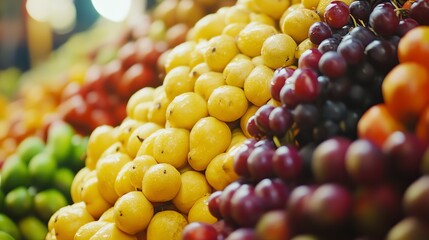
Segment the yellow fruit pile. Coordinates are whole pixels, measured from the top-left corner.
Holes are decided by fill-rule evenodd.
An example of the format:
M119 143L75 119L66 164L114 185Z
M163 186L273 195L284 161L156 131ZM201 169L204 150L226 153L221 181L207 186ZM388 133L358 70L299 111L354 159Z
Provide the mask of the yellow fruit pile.
M217 220L209 212L207 202L209 194L215 190L220 190L238 178L232 167L236 149L249 137L246 127L247 121L259 107L268 102L278 104L271 99L270 82L275 70L280 67L295 65L301 53L312 46L306 35L311 24L321 19L311 1L307 2L308 8L302 3L288 0L239 0L234 6L220 8L217 12L203 16L189 32L186 41L169 51L165 61L165 76L163 85L155 88L146 87L133 94L127 105L127 117L118 127L100 126L90 134L87 151L86 166L75 177L71 191L74 204L61 209L53 215L49 223L49 233L46 239L146 239L150 240L167 239L180 239L184 226L190 222L197 221L213 223ZM326 0L318 4L326 4Z

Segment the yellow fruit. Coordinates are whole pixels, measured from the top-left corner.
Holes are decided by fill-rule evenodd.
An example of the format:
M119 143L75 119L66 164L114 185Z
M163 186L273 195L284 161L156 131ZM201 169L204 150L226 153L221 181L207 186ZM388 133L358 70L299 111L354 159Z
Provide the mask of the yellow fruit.
M98 180L98 188L101 195L106 201L113 205L118 197L119 197L114 188L114 184L117 175L120 170L127 162L131 161L131 159L128 155L120 153L115 153L117 154L112 154L100 159L96 167L96 173Z
M115 192L119 195L117 196L121 196L131 191L132 191L136 190L134 186L132 185L131 180L131 172L134 165L133 166L133 161L130 161L123 165L121 169L118 173L115 180L114 186Z
M117 141L117 134L114 128L106 125L102 125L93 130L93 131L89 137L88 141L87 150L87 155L88 157L86 161L86 165L90 170L94 169L101 154L110 146ZM89 158L92 161L88 161Z
M80 227L76 233L74 237L74 240L88 240L99 230L107 224L108 224L108 222L100 221L92 221Z
M128 140L127 141L127 152L130 157L133 158L137 155L137 153L145 139L151 135L154 132L162 128L160 125L152 122L146 122L137 127L131 134Z
M298 8L291 12L283 19L283 24L279 27L281 27L283 33L287 34L293 38L297 44L301 43L305 39L308 37L308 30L312 24L321 20L319 16L315 11L303 8Z
M127 145L129 137L134 130L143 123L141 122L136 120L128 117L122 121L121 124L117 127L118 135L118 140L122 145L125 149L127 146Z
M165 124L166 120L166 110L168 106L171 101L170 99L166 97L166 92L161 93L163 94L158 95L150 105L148 110L147 117L148 122L152 122L162 126Z
M198 42L193 50L190 54L190 58L188 66L192 68L193 68L197 65L204 62L204 52L207 47L208 43L208 41L204 40L202 40Z
M137 233L146 229L154 213L154 209L152 203L145 197L141 191L132 191L120 197L117 201L114 206L114 214L116 226L121 230L126 233L133 235Z
M197 21L202 18L205 14L204 5L202 5L195 1L191 0L181 0L183 1L179 1L177 7L176 11L178 22L184 23L188 25L189 26L194 26Z
M254 65L254 66L263 65L265 66L264 63L263 59L261 55L257 56L256 56L251 59L251 60Z
M284 20L287 15L297 9L301 9L304 8L303 3L302 5L301 0L297 0L300 2L296 3L292 3L290 7L288 7L286 11L284 11L279 21L279 25L280 27L283 26Z
M181 174L181 186L179 191L176 196L172 199L172 203L176 206L179 211L185 214L187 214L191 208L198 199L211 193L211 188L205 178L204 174L199 172L190 170L185 172Z
M176 168L183 166L186 162L189 149L189 131L185 129L179 128L168 128L166 129L162 129L157 132L157 136L154 140L153 147L153 156L158 163L166 163L170 164Z
M240 51L244 54L250 57L254 57L260 55L262 46L265 39L272 35L277 33L277 30L272 26L265 24L253 22L247 24L238 35L237 40L237 46Z
M295 60L294 56L297 45L293 38L286 34L281 33L273 35L266 39L262 47L261 54L264 64L274 70L281 67L286 67L294 64Z
M161 129L159 129L150 135L144 140L139 149L136 156L137 157L144 155L148 155L152 156L153 154L153 143Z
M91 214L91 216L97 219L108 209L112 206L112 205L107 202L101 195L98 186L98 180L95 176L88 179L83 183L81 193L83 202L85 202L86 207L87 211Z
M233 128L231 142L228 148L227 148L226 152L228 152L240 145L248 139L245 135L241 128L235 128L234 130Z
M239 23L246 24L250 22L250 11L242 7L235 5L236 6L232 6L226 10L225 17L225 22L227 26L227 27L232 24L237 23Z
M134 236L129 235L123 232L117 227L115 223L107 223L107 224L98 230L90 239L91 240L136 240L138 239Z
M274 71L268 67L264 65L259 65L254 68L246 79L244 83L244 92L248 100L252 103L257 106L261 106L267 102L271 98L270 85L271 80L274 73Z
M141 192L142 186L142 180L144 175L149 168L154 165L158 163L156 161L152 156L148 155L141 155L134 158L131 162L132 166L129 170L128 168L129 174L129 176L131 184L136 190L140 190Z
M290 0L254 0L255 3L260 11L265 14L268 15L277 20L280 19L280 18L284 11L288 8L290 4Z
M174 68L169 72L167 73L164 79L163 85L165 86L165 92L168 99L172 100L177 96L183 93L188 92L192 92L194 88L194 84L195 84L194 80L190 74L191 68L188 66L179 66Z
M230 183L228 175L224 170L223 167L223 163L226 156L226 153L221 153L212 159L208 165L206 170L205 173L206 178L209 184L216 190L222 190Z
M206 72L201 74L196 80L194 88L194 92L198 94L204 98L207 101L211 94L214 89L225 84L225 81L222 73L210 71L211 72Z
M194 204L189 211L188 216L188 221L189 223L194 222L202 222L206 223L213 224L217 222L217 218L212 215L209 210L208 205L208 198L211 196L204 196L197 200Z
M84 202L80 202L72 205L66 206L60 209L51 217L52 221L52 229L54 229L56 238L58 240L73 240L75 235L79 228L87 223L91 222L95 220L88 212Z
M212 71L222 72L225 67L234 57L238 53L238 49L235 42L234 38L228 35L220 35L214 37L210 39L204 53L204 59L207 64Z
M228 24L224 29L223 28L222 35L228 35L234 38L236 38L240 32L247 24L245 23L230 23L232 24Z
M190 133L190 150L188 156L188 162L192 168L198 171L202 171L205 170L210 161L217 155L225 151L229 145L231 141L231 132L227 124L213 117L207 117L201 119L195 124Z
M277 27L276 20L268 15L263 13L259 13L253 12L250 15L251 23L259 23L268 25L273 27Z
M306 8L311 10L315 10L316 9L318 5L320 0L302 0L302 5Z
M239 179L239 175L235 172L234 167L234 162L235 156L238 150L239 150L239 145L241 144L238 144L229 151L228 152L227 151L223 161L222 167L227 176L228 181L231 182L235 181Z
M207 103L204 98L200 95L194 92L187 92L189 93L184 93L174 98L167 108L166 114L166 118L170 125L170 127L182 128L190 130L198 120L208 115Z
M226 122L231 122L236 120L240 118L247 111L248 103L247 99L244 93L243 89L235 86L225 85L215 88L208 100L207 105L208 111L211 116L215 117L220 120Z
M164 66L165 66L166 73L170 72L173 69L179 66L188 66L190 62L191 56L190 58L191 54L192 53L196 46L196 42L191 41L187 41L185 42L180 44L173 48L167 56L167 58Z
M99 221L109 222L114 223L115 219L114 218L114 206L111 207L102 214L98 220Z
M183 230L188 223L185 217L181 214L175 211L171 210L167 210L156 213L151 220L147 229L147 240L159 240L163 239L174 240L182 240L182 234Z
M138 103L134 110L133 114L131 115L133 120L135 120L139 122L147 122L148 120L148 114L149 110L152 105L153 101L150 101L146 102Z
M168 201L174 198L178 192L180 188L181 184L181 179L179 171L171 165L166 163L160 163L150 167L146 172L143 177L142 182L142 190L147 199L153 202L163 202Z
M73 180L71 187L71 193L72 201L76 203L82 201L81 196L81 192L82 180L86 174L87 175L91 170L89 168L85 167L84 167L77 172Z
M221 16L220 15L215 13L212 13L207 15L202 18L195 24L189 37L189 39L196 41L203 39L207 40L212 38L213 37L221 34L224 27L225 27L225 23Z
M307 38L301 42L297 47L294 54L296 59L299 59L301 57L302 53L309 49L313 48L317 48L317 45L313 44L310 40L311 39Z
M225 80L226 84L233 86L240 87L238 88L243 88L245 79L246 79L255 66L250 59L250 58L245 55L241 54L237 54L234 58L225 68L223 72L223 76Z
M134 93L129 99L127 103L126 110L127 116L131 117L132 119L134 111L135 108L139 103L151 101L153 98L153 94L155 89L152 87L143 87L143 88Z
M208 63L202 62L194 66L191 70L190 74L194 81L196 82L196 81L200 75L204 73L209 72L211 71L207 64ZM194 83L194 87L195 89L195 84L197 83Z
M126 154L127 152L127 151L122 143L123 142L117 141L110 146L101 154L100 158L102 158L108 155L118 153L122 153Z

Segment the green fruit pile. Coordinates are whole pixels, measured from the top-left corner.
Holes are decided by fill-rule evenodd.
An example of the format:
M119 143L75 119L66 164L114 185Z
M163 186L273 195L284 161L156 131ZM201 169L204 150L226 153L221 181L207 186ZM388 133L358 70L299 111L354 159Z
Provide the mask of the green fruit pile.
M0 172L0 239L33 240L43 240L48 231L47 223L52 214L62 207L71 203L70 187L76 172L84 166L83 158L86 150L87 138L77 134L69 124L62 121L58 121L51 124L47 129L46 140L35 136L31 136L22 141L14 154L7 159Z

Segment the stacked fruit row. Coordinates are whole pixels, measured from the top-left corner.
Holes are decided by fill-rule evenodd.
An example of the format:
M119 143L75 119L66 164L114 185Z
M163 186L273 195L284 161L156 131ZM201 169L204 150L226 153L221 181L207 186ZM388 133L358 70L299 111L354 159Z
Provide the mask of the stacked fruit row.
M22 239L43 239L47 233L47 229L46 224L53 213L59 209L71 203L70 189L74 177L78 170L82 168L84 164L83 160L86 149L87 138L76 134L70 125L59 121L54 123L49 127L47 142L40 138L35 136L31 136L23 140L17 149L16 153L10 156L0 172L0 232L5 232L17 240Z

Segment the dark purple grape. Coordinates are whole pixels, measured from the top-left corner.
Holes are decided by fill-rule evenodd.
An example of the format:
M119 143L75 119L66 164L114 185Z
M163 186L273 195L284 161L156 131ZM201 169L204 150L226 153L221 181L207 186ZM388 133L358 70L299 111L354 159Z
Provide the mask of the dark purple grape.
M211 193L208 199L207 205L209 210L212 215L218 219L222 219L222 215L220 209L220 197L222 193L222 191L216 191L212 193Z
M392 68L398 64L397 50L393 44L386 40L373 40L365 49L365 54L370 63L374 64L376 68L379 68L386 72L390 71Z
M338 53L334 51L330 51L323 54L319 62L319 70L325 75L331 78L334 78L339 77L345 73L347 69L347 63L345 59Z
M327 23L322 21L319 21L312 24L309 29L309 34L308 34L310 41L314 44L318 45L324 40L333 36L331 35L333 34L331 28Z
M341 131L339 124L340 123L335 122L331 120L326 120L321 123L318 124L313 130L313 137L315 142L318 143L335 136L339 135Z
M375 74L376 70L375 70L373 65L367 61L362 61L362 62L356 65L351 68L351 75L354 81L361 85L368 85L373 83L373 81Z
M296 123L298 127L302 129L311 128L317 124L318 123L319 115L319 111L317 107L313 104L303 103L297 106L293 111L294 122Z
M303 178L302 178L304 181L308 179L308 180L312 180L313 178L312 170L311 169L313 157L313 153L317 145L316 143L312 142L303 146L299 149L299 155L303 161L303 168L302 172Z
M338 46L337 50L346 61L348 64L352 65L357 64L363 60L364 56L364 51L365 49L363 44L358 40L352 37L351 38L341 41L339 45Z
M360 20L364 22L364 23L368 22L369 16L371 12L371 6L369 2L369 1L364 0L360 0L358 1L354 1L350 3L349 8L351 16L353 16L356 21Z
M320 59L322 55L322 53L319 49L315 48L312 48L308 49L302 53L298 61L298 68L302 69L305 68L309 68L315 71L318 71L318 64Z
M323 119L327 120L331 120L335 122L339 122L345 118L347 111L347 106L343 103L344 102L327 100L323 105L322 108L322 115Z
M288 196L289 198L290 191L289 187L280 179L272 179L266 178L257 183L255 187L255 194L261 198L262 198L266 206L266 211L270 210L279 209L283 209L286 207Z
M259 240L259 238L253 228L239 228L235 230L224 240Z
M365 47L371 42L376 39L376 37L375 35L369 28L361 26L357 26L352 29L349 34L351 37L356 39L360 41L364 46Z
M281 137L283 137L286 133L291 127L293 123L293 118L291 113L290 110L282 106L278 107L277 107L270 113L269 120L269 126L274 136Z
M247 184L242 184L233 195L231 199L231 215L234 221L238 223L239 226L246 227L254 227L259 219L266 210L266 205L262 198L258 196L255 192L255 187L251 185Z
M369 25L373 28L375 32L382 36L389 36L395 34L397 28L399 23L399 18L396 14L394 7L390 2L386 2L378 5L374 8L370 15L369 20Z
M346 169L345 162L345 158L347 150L351 143L351 140L341 137L335 137L324 141L318 145L314 151L312 165L312 170L316 181L321 183L328 182L347 183L349 179Z
M348 105L354 108L354 109L365 110L371 106L375 104L374 97L372 97L370 92L365 88L360 85L356 84L353 84L350 89L349 96L348 95L347 101Z
M276 100L276 101L280 101L280 92L282 88L285 84L286 79L291 76L294 70L294 69L287 67L283 67L285 68L280 68L276 69L270 83L270 89L272 98Z
M249 156L247 162L248 168L252 179L258 181L259 181L265 178L269 178L275 176L273 166L272 158L274 154L274 150L260 147L256 147Z
M410 8L409 17L414 19L421 25L429 25L429 0L418 0L412 4Z
M256 122L256 116L251 116L248 121L246 125L247 130L250 135L257 139L260 139L266 135L266 132L262 131L257 125Z
M250 172L249 172L247 160L251 152L253 151L254 147L246 146L248 145L243 144L237 151L235 155L234 156L234 162L233 167L234 165L234 171L239 175L244 178L250 179Z
M347 111L347 115L346 118L343 123L344 129L344 131L347 137L348 137L351 139L356 139L357 137L357 125L361 115L356 112L352 111Z
M266 104L262 106L255 112L255 118L256 124L261 130L262 131L269 134L271 131L271 129L269 127L269 116L271 112L275 107L274 106L269 104Z
M286 85L281 89L280 94L281 103L285 105L287 108L292 109L299 103L299 101L296 96L295 91L292 85Z
M275 174L279 177L285 181L293 181L298 180L298 178L302 176L303 161L296 147L291 145L286 145L278 147L275 152L273 156L273 166Z
M321 99L325 99L327 96L330 90L331 86L331 81L329 77L322 75L321 74L318 78L319 86L319 98Z
M295 79L295 95L297 99L303 102L310 102L316 99L318 95L319 91L319 88L317 79L318 75L317 74L314 70L307 68L302 69L298 68L291 77Z
M348 173L354 181L358 184L369 185L373 185L379 183L384 179L386 171L386 157L382 151L373 143L368 140L360 139L353 142L349 147L346 154L346 168Z
M318 49L323 53L325 53L331 51L336 51L340 41L336 38L332 37L324 40L319 44Z
M408 31L418 26L419 26L419 24L415 19L411 18L404 18L406 19L401 19L398 25L397 29L396 34L400 37L404 36Z
M346 98L349 94L352 84L351 79L346 75L344 75L338 78L332 79L330 86L328 95L330 99L335 100L342 100Z
M228 186L226 186L219 197L219 209L222 216L225 221L232 224L235 222L232 220L231 211L231 199L237 190L241 185L241 183L237 182L230 183Z
M333 28L341 28L346 25L348 24L349 20L350 11L348 5L345 3L341 1L331 1L325 9L324 15L324 19L329 26Z

